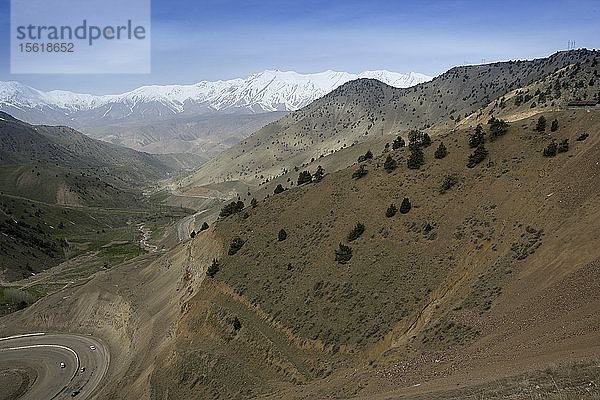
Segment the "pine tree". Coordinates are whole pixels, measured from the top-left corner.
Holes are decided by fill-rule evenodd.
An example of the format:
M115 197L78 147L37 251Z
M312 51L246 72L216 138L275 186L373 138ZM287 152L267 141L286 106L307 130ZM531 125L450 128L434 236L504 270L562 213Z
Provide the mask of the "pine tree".
M411 147L411 153L408 159L407 160L407 167L410 169L419 169L424 163L424 154L422 150L419 146L415 146Z
M278 236L278 241L283 241L287 238L287 234L285 230L283 228L279 231Z
M430 146L432 142L430 136L426 133L424 133L422 137L421 144L424 147L428 147Z
M445 145L441 142L433 156L437 159L443 159L447 154L447 149Z
M307 183L311 183L312 181L312 176L309 171L301 171L298 178L298 185L301 185Z
M546 129L546 124L547 122L545 117L544 116L540 116L538 119L538 121L535 129L539 132L544 132Z
M204 222L201 227L200 230L200 231L204 231L208 229L209 227L208 223L206 222Z
M557 142L552 142L544 149L543 154L546 157L554 157L557 153L558 147L556 143Z
M566 138L558 145L557 150L557 152L560 153L566 152L569 150L569 146L568 139Z
M445 193L448 190L457 183L458 183L458 180L456 176L452 175L448 175L444 177L440 191L441 194Z
M219 262L215 259L213 259L212 264L208 267L207 272L206 271L207 276L211 277L211 278L215 276L218 271L220 270L219 266Z
M359 156L358 161L359 163L362 162L366 161L373 158L373 155L371 151L369 150L363 155Z
M389 172L393 171L397 166L397 162L389 154L384 163L384 169Z
M390 218L394 216L397 212L397 207L392 203L388 208L386 211L386 217Z
M490 138L493 140L499 137L504 135L508 131L508 127L509 125L504 120L495 118L496 117L490 117L492 118L488 121L488 125L490 125ZM483 140L480 142L483 143Z
M335 261L336 261L341 264L345 264L349 262L352 257L352 248L348 246L346 246L341 243L339 243L339 249L335 251Z
M285 190L281 184L278 184L276 188L274 190L274 194L279 194L283 192Z
M365 229L365 227L363 223L357 222L357 223L353 229L348 233L347 237L347 241L350 242L354 241L356 239L361 236Z
M228 253L230 255L235 255L244 244L245 242L239 237L235 237L232 241L229 248Z
M480 144L475 150L473 154L469 155L467 166L468 168L472 168L484 160L488 153L487 149L485 148L483 144Z
M324 175L324 171L321 165L319 165L313 176L313 180L316 182L320 182L322 180Z
M223 218L238 213L244 209L244 203L241 201L233 201L232 203L228 204L221 209L219 217Z
M392 149L394 150L405 147L405 143L404 139L400 136L397 136L392 145Z
M552 121L551 126L551 131L553 132L557 131L559 126L558 121L557 119L556 119Z
M408 198L405 197L402 202L399 210L401 214L407 214L410 210L412 206Z

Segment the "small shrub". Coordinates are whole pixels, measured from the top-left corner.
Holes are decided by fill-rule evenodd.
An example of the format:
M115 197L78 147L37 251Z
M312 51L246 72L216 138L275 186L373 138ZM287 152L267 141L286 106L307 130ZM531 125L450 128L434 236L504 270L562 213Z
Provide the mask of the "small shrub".
M483 144L480 144L475 150L473 154L469 155L467 166L468 168L472 168L474 167L485 159L488 154L488 152L485 148Z
M387 208L386 213L386 217L390 218L394 216L397 212L397 208L393 203Z
M373 155L371 151L369 150L363 155L359 156L358 161L359 163L362 162L369 160L373 158Z
M515 106L520 106L523 102L523 96L521 95L517 95L514 100L515 102Z
M220 269L219 262L215 259L213 259L212 263L207 270L206 275L212 278L213 278Z
M456 176L452 175L448 175L446 176L445 176L441 186L440 193L443 193L448 190L457 183L458 183L458 180Z
M365 165L360 165L358 169L352 174L352 178L357 179L359 179L366 175L368 171L366 169L364 166Z
M274 190L274 194L279 194L283 192L285 190L281 184L278 184Z
M206 222L204 222L201 227L200 230L200 231L204 231L208 229L209 227L208 223Z
M545 132L547 122L545 117L544 116L540 116L538 119L538 121L535 130L539 132Z
M397 161L392 158L391 155L388 155L384 163L384 169L389 172L393 171L397 166Z
M556 142L552 142L544 149L543 154L546 157L554 157L557 153L558 146L557 146Z
M569 146L568 139L566 138L558 145L557 152L560 153L566 152L569 150Z
M365 227L363 223L357 222L357 223L353 229L348 233L347 238L347 242L351 242L355 240L362 235L365 229Z
M235 331L239 331L240 330L242 326L240 321L238 317L236 316L235 315L233 322L233 327Z
M301 171L298 178L298 185L301 185L307 183L311 183L312 181L312 176L309 171Z
M586 140L589 136L589 134L587 133L583 133L575 140L579 141L583 141Z
M287 234L285 230L283 228L279 231L278 236L278 241L283 241L287 238Z
M551 126L551 131L553 132L557 131L559 126L558 121L557 119L556 119L552 121Z
M230 255L235 255L241 248L244 244L245 242L239 237L235 237L232 241L229 248L228 253Z
M412 206L408 198L405 197L402 202L399 210L401 214L407 214L410 210Z
M441 142L433 156L437 159L442 159L446 157L447 153L447 149L445 145Z
M251 203L250 203L252 207L252 208L256 208L256 207L258 204L257 200L254 198L252 198Z
M352 256L352 248L341 243L339 243L339 249L335 251L335 261L336 261L341 264L345 264L351 260Z

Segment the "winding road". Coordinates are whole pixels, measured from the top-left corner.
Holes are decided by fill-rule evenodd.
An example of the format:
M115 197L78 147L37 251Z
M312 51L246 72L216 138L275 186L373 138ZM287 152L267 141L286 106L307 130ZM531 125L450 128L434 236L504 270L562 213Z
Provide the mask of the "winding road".
M0 399L30 399L34 400L49 399L84 399L89 398L107 373L110 361L110 355L105 345L100 341L89 336L70 334L59 334L32 333L0 338Z
M201 214L209 210L202 210L192 215L182 218L177 224L177 229L178 237L179 241L184 241L190 239L191 227L192 222L194 222L196 217Z

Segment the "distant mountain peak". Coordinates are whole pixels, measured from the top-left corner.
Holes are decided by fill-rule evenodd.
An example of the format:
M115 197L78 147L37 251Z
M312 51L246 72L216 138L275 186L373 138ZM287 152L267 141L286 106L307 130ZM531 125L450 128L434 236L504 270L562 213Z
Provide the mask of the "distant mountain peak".
M79 128L83 125L95 126L114 122L160 120L168 116L209 114L222 112L233 113L251 113L277 111L294 111L303 107L349 81L361 78L373 78L395 87L408 87L430 80L429 76L412 72L404 74L382 70L368 71L358 74L329 70L311 74L303 74L293 71L284 71L276 69L268 69L243 79L239 78L229 80L203 81L189 85L153 85L143 86L125 93L110 95L97 95L76 93L60 90L44 92L16 82L0 82L0 110L6 111L32 123L68 123L76 120Z

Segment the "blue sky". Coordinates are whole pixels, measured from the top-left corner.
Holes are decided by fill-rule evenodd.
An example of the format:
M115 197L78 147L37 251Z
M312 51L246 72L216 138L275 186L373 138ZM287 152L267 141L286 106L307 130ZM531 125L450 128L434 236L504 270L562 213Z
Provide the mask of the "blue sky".
M369 1L272 1L186 0L152 1L152 73L137 75L11 75L9 57L10 0L0 0L0 80L16 80L43 90L61 89L102 94L126 91L145 84L193 83L202 80L230 79L269 69L293 70L304 73L317 72L329 69L356 72L372 69L385 69L398 72L413 71L436 75L456 65L514 59L542 57L566 48L568 40L575 40L577 47L600 48L600 1L594 1L390 1L373 0Z

